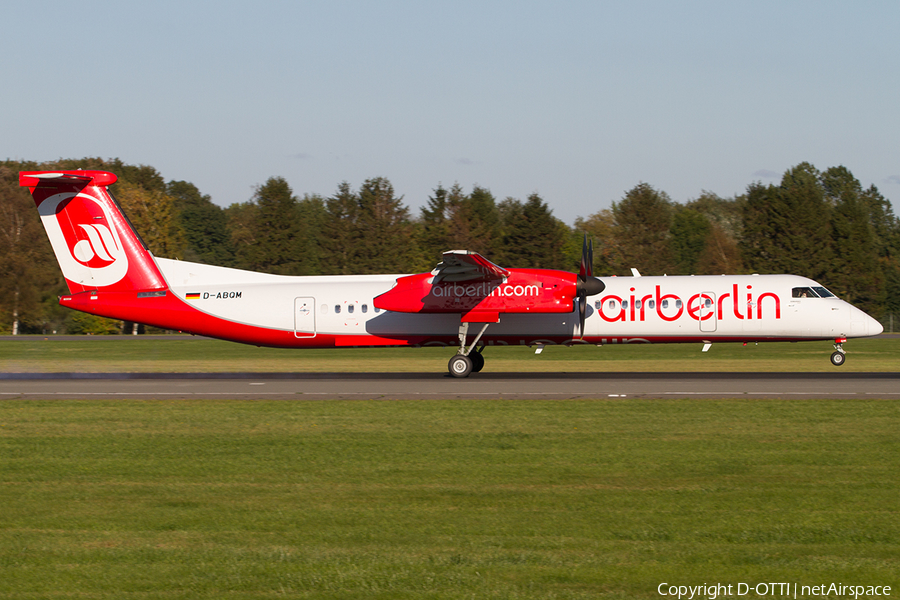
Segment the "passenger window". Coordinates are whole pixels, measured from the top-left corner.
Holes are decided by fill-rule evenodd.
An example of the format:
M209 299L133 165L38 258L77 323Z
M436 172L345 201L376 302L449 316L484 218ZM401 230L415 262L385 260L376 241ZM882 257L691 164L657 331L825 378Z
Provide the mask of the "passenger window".
M661 308L663 309L667 309L668 307L668 301L667 299L663 299L661 302Z
M622 302L622 309L627 309L628 307L628 302L627 300Z
M653 300L649 300L648 303L648 307L650 310L654 310L655 308L655 301Z
M675 306L680 309L682 306L682 302L679 298L678 300L677 298Z
M375 313L380 313L381 311L381 309L377 307L375 307L374 310Z
M367 306L366 304L362 304L361 309L362 313L367 313Z
M596 301L594 305L595 307L595 309L600 310L602 306L602 304L600 301Z
M608 303L608 305L610 310L614 310L616 307L616 301L614 300L610 300Z
M352 314L354 311L354 306L355 305L351 304L349 305L348 306L348 313Z
M636 299L634 305L636 309L641 309L641 301Z
M707 298L706 298L704 303L706 308L710 308L712 306L712 302L711 299Z
M339 305L335 305L335 312L336 314L340 314L341 310L341 306Z

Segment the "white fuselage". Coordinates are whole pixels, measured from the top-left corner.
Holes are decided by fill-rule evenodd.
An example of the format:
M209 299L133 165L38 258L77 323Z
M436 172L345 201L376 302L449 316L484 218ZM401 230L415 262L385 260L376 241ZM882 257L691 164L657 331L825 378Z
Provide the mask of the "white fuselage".
M593 343L835 339L876 335L882 330L880 324L860 310L835 297L798 297L797 289L822 288L818 283L803 277L788 275L750 275L742 276L617 277L603 278L607 288L600 294L589 298L583 335L579 327L578 311L559 314L501 314L499 323L489 325L483 339L486 343L520 344L584 342ZM196 310L224 321L295 334L297 345L381 345L391 343L433 344L456 343L460 321L458 314L414 314L383 311L374 308L373 299L391 288L401 275L326 276L305 277L280 276L157 258L157 263L172 292Z

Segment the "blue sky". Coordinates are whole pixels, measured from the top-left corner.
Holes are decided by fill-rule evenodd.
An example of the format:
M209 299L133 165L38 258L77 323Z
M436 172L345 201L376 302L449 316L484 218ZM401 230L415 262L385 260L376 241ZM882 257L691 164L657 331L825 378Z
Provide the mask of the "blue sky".
M777 182L784 170L806 160L821 169L844 164L866 186L874 184L896 204L900 194L900 6L895 0L857 2L813 1L694 2L480 1L177 2L29 1L6 6L0 32L4 82L0 87L0 158L36 160L96 156L155 166L167 180L190 180L222 206L245 201L271 176L284 176L297 194L332 195L342 180L357 188L367 177L386 176L415 215L438 184L488 187L498 199L539 193L567 224L604 208L643 181L683 203L707 190L726 197L744 192L751 181Z

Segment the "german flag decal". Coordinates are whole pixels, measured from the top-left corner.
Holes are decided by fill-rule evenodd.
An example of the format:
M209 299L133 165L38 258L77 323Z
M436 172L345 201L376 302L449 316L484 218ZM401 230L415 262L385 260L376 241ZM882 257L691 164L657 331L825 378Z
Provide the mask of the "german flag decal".
M200 299L201 295L200 293L187 293L185 297L185 299L192 300Z

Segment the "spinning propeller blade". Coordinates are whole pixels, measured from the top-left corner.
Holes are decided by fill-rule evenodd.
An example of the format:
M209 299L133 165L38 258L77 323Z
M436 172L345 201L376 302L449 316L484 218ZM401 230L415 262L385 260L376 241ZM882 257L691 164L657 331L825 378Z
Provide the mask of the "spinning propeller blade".
M589 243L585 232L580 267L576 287L579 308L580 328L580 334L583 338L587 304L586 297L601 293L605 289L605 285L602 281L592 276L593 264L593 246L592 239Z

